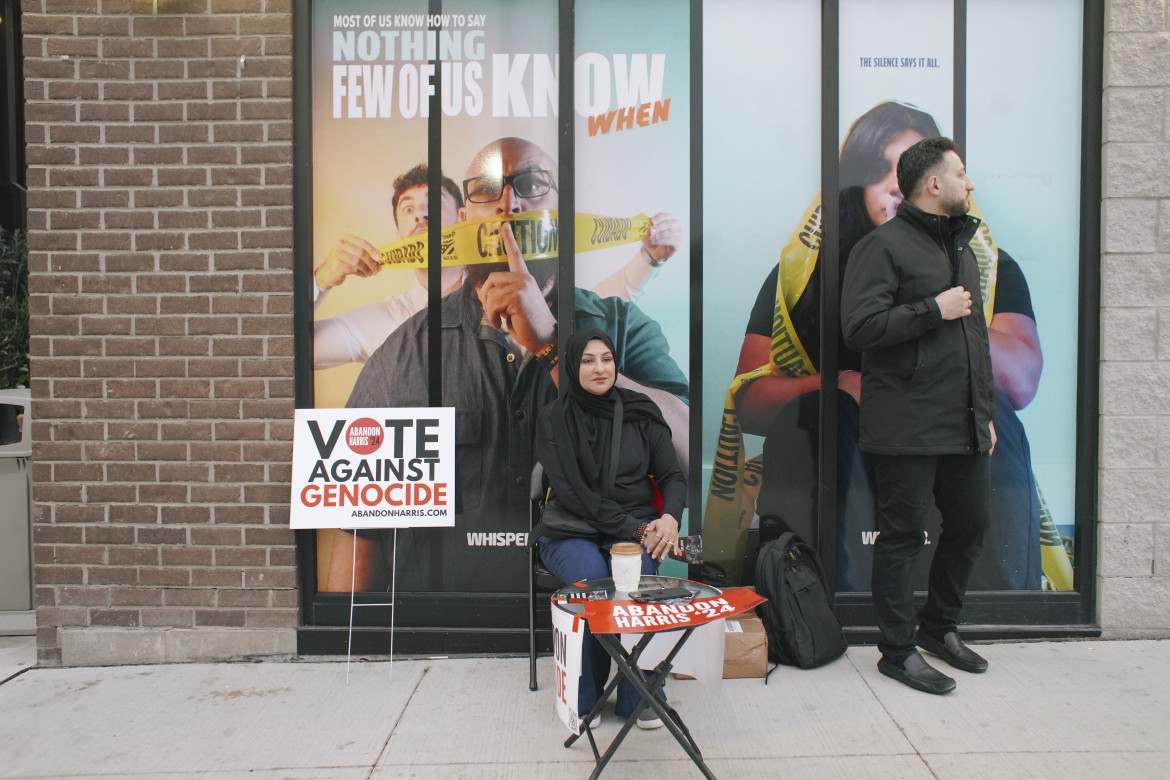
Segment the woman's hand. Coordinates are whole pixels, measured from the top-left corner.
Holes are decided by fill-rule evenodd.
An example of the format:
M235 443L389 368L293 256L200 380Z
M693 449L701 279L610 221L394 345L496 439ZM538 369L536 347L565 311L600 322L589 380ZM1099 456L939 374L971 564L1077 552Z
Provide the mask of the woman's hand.
M673 551L678 553L679 523L671 514L665 514L650 523L642 540L643 548L656 560L661 562Z

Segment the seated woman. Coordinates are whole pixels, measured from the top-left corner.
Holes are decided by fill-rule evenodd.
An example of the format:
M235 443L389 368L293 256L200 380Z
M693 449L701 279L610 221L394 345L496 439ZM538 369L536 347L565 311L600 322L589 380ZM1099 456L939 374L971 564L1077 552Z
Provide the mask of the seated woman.
M632 540L643 545L642 574L654 574L659 561L678 548L679 526L677 518L685 503L686 485L671 440L671 432L654 401L635 391L614 387L616 359L612 341L603 331L591 328L576 332L569 338L559 380L566 392L543 410L538 421L536 451L559 505L588 522L600 533L600 539L554 538L537 529L541 560L554 575L568 583L611 576L609 550L614 542ZM593 708L607 681L610 658L587 631L583 646L578 711L583 717ZM632 684L623 679L619 685L615 714L626 718L641 701ZM617 464L610 463L615 401L619 394L622 402L621 440ZM645 709L639 718L640 728L657 728L663 724L651 709ZM664 502L661 516L653 506L655 482ZM612 488L607 492L602 488L607 473L614 473Z

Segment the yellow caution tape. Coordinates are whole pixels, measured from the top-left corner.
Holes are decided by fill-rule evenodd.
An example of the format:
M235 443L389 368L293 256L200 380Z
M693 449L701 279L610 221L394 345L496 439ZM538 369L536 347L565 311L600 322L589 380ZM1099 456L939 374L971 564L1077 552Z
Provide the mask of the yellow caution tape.
M444 267L503 262L507 260L500 231L504 224L510 224L522 257L525 261L557 257L560 249L559 213L555 210L541 210L500 217L495 216L469 220L444 227L441 234L441 262ZM574 220L575 232L574 250L575 254L643 241L649 234L650 218L644 214L628 217L610 217L591 214L577 213ZM418 269L427 267L428 235L421 234L396 241L379 248L380 264L384 267Z

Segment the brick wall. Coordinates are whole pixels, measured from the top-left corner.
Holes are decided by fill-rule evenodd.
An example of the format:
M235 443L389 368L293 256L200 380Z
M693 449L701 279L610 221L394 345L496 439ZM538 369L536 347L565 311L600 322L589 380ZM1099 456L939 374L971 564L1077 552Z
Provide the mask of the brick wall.
M34 553L39 656L42 663L90 663L211 658L294 651L297 608L293 536L287 525L293 374L292 301L291 0L23 0L27 140L34 437Z
M1166 0L1115 0L1107 6L1103 173L1101 476L1099 564L1100 621L1107 635L1170 635L1170 425L1170 22Z

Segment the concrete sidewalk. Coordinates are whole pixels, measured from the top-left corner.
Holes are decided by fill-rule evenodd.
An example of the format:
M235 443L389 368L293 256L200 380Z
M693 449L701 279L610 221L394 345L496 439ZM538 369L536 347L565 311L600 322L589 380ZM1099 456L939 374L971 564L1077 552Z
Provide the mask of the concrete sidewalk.
M562 748L567 732L553 714L551 659L540 659L540 692L527 690L527 658L422 660L353 664L347 685L345 662L289 662L34 669L9 677L33 664L32 638L0 638L0 721L0 778L178 777L183 778L586 778L593 765L587 742ZM727 680L717 695L693 680L668 683L669 697L692 731L712 771L721 778L977 778L1162 778L1170 776L1170 640L1007 643L981 646L992 667L984 676L956 673L959 689L944 698L918 693L878 674L874 647L853 647L844 658L818 670L779 669L766 687L761 680ZM634 730L602 777L606 778L700 777L667 731ZM599 737L609 739L618 729L609 709Z

